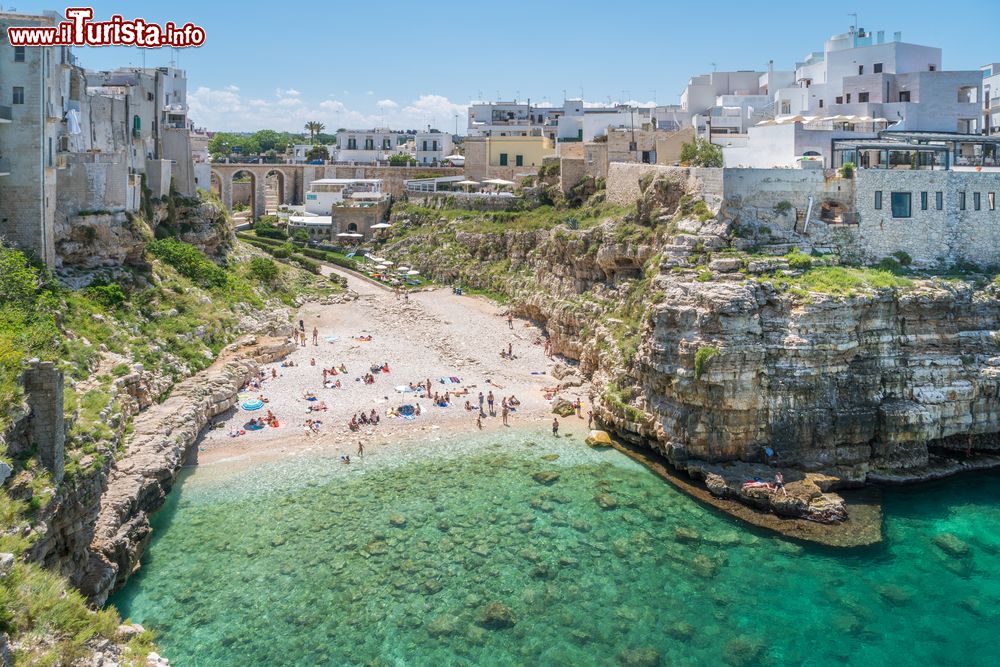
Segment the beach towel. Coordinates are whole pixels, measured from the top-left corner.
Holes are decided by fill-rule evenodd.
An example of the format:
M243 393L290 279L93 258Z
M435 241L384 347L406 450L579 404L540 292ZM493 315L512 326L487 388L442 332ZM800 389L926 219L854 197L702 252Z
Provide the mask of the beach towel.
M438 383L448 385L451 384L461 384L461 379L455 376L449 376L447 377L442 377L438 378Z
M413 405L406 404L399 407L398 411L401 416L406 417L410 417L414 416L415 409Z
M248 424L244 427L248 430L257 431L257 430L261 430L265 427L255 424Z
M416 391L416 389L412 388L407 385L401 385L394 388L396 392L401 393L407 393Z
M336 336L328 336L324 338L326 342L331 343L337 342L340 338Z

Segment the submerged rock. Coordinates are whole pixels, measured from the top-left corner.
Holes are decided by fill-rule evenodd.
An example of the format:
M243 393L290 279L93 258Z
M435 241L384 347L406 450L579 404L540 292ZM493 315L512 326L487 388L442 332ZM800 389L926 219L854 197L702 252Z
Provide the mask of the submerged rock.
M619 663L627 667L658 667L661 663L661 656L658 650L652 647L642 647L638 648L626 649L619 654Z
M551 471L540 471L533 474L532 477L538 483L546 485L550 485L556 482L560 477L559 473Z
M483 608L480 614L479 622L482 627L493 630L498 630L513 627L516 623L516 619L512 610L504 604L497 602L491 602Z
M559 459L559 454L546 454L539 457L543 460L551 462L556 460Z
M407 524L407 520L405 516L398 514L394 514L389 517L389 523L396 527L403 527Z
M597 503L602 509L607 510L613 509L618 506L618 502L611 494L605 493L601 493L594 498Z
M942 533L937 535L933 539L933 543L941 550L950 556L961 557L966 556L969 551L969 545L952 533Z
M764 653L764 645L763 641L757 638L745 636L739 636L727 642L724 652L724 657L727 664L738 667L742 667L746 665L759 664Z
M676 526L674 532L675 540L679 542L695 542L700 540L700 534L695 530L686 526Z

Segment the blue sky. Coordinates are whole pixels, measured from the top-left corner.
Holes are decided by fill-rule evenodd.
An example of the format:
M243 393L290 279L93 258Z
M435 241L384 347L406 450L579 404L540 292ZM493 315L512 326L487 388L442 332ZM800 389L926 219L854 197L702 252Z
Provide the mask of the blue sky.
M820 50L827 35L846 31L857 10L862 28L903 32L904 41L942 47L945 69L972 69L1000 57L1000 46L971 14L960 20L936 1L857 3L770 0L766 2L611 2L547 0L489 2L380 0L376 2L338 1L230 2L175 0L169 3L99 2L94 5L96 20L118 13L157 22L194 22L207 30L205 46L178 52L179 66L187 71L191 118L212 130L252 130L264 127L300 131L305 120L321 120L329 129L384 124L411 130L430 124L446 130L465 125L465 108L471 99L519 98L560 103L564 94L597 102L628 100L676 103L689 75L719 69L765 69L770 58L778 69L789 69L809 51ZM141 49L110 47L75 49L84 67L97 69L144 64ZM14 1L18 11L64 10L65 4ZM146 50L146 66L167 65L173 54L168 50Z

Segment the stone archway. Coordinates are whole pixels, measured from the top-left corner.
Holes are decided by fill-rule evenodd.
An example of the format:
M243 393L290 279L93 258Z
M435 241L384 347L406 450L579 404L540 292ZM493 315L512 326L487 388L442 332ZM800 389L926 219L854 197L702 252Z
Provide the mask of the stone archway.
M286 175L282 170L276 169L269 169L264 176L264 184L265 210L267 212L275 210L280 206L287 203L286 194Z
M257 174L252 169L239 169L232 173L230 180L228 208L235 213L237 217L247 217L251 223L263 215L264 207L263 185ZM246 215L240 215L245 211Z
M224 202L223 195L223 186L224 178L216 171L212 169L210 176L209 191L215 193L219 198L219 200Z

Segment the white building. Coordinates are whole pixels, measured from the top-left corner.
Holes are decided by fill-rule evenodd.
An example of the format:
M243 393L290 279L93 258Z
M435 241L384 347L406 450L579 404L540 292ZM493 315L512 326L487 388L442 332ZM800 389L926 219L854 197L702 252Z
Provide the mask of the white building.
M379 197L384 194L382 190L383 184L382 179L346 179L329 178L313 180L305 196L304 212L321 216L330 214L331 207L342 204L349 199L363 199L367 197Z
M499 136L546 136L553 141L556 137L557 118L563 114L563 108L533 105L529 102L499 102L475 102L470 105L468 113L468 135L488 137Z
M980 68L983 76L983 99L984 116L983 131L988 135L1000 134L1000 63L991 63Z
M308 155L315 146L312 144L295 144L289 147L288 152L289 157L288 161L293 164L304 164L308 162ZM336 162L338 158L338 150L336 145L331 144L326 146L330 162Z
M426 132L418 132L414 138L414 155L418 164L428 165L440 163L443 157L451 155L454 147L452 135L434 130L430 130Z
M371 130L342 130L337 132L337 144L338 148L337 161L342 162L364 164L371 164L387 161L391 155L397 152L399 144L403 143L410 137L404 133L387 129L373 129Z
M606 107L587 106L582 100L566 100L561 113L555 120L557 128L556 136L559 142L590 141L607 134L608 129L652 129L653 108L622 104Z

